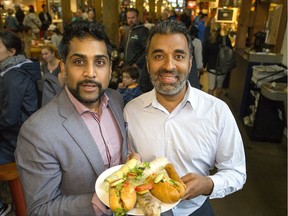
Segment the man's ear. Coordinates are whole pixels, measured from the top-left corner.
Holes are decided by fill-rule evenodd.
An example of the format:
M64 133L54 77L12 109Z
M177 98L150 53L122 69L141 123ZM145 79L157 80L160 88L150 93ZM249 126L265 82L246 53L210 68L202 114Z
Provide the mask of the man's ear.
M61 60L60 63L60 67L62 76L65 77L66 77L66 75L65 64L63 60Z
M192 68L193 56L191 56L189 60L189 68L191 69ZM190 72L192 70L189 70L189 74Z
M8 56L14 56L16 54L16 50L17 49L13 48L9 50L9 53L12 54Z
M146 68L149 75L149 63L146 59Z

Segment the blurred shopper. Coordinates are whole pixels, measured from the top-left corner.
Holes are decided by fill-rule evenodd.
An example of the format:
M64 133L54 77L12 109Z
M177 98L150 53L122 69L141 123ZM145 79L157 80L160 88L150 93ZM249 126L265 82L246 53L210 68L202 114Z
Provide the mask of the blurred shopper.
M18 31L19 26L19 22L17 20L13 15L14 13L13 9L8 8L10 9L8 9L8 14L5 18L5 27L6 29L14 32L15 33L19 32Z
M82 8L78 8L75 15L72 19L72 22L76 21L83 20L83 9Z
M183 11L180 15L180 21L184 23L187 29L189 29L189 28L191 24L191 13L189 9L185 8L184 10L183 8Z
M57 56L57 50L52 46L46 46L41 49L42 58L44 61L41 66L41 71L43 75L41 82L42 98L41 102L42 106L46 105L54 96L61 92L63 84L63 81L61 75L60 59Z
M97 21L95 19L95 14L93 9L89 9L87 15L87 20L91 22Z
M201 41L203 46L204 43L205 31L205 29L208 16L207 14L202 14L201 16L197 27L198 31L198 37Z
M23 53L23 48L21 39L14 33L10 31L0 31L0 106L0 164L3 164L15 161L14 152L16 147L17 137L21 126L38 108L38 99L36 83L41 77L40 70L37 69L32 61L27 59Z
M28 14L27 13L23 21L23 25L32 28L32 31L38 39L40 36L40 30L42 23L38 16L35 13L34 6L30 4Z
M220 33L221 31L221 27L220 23L216 23L214 22L211 26L210 31L210 35L209 39L206 43L204 49L204 54L203 58L204 68L205 66L208 73L208 93L217 97L220 97L222 92L223 81L224 81L226 74L221 74L217 73L216 69L217 63L217 56L219 48L219 45L221 45L223 40L223 35L222 37ZM228 47L232 48L231 42L228 36L225 36L226 44ZM223 34L224 36L224 31Z
M138 19L139 13L139 11L135 8L128 8L127 11L127 22L129 26L129 29L124 42L124 61L120 62L120 66L127 65L132 65L136 66L141 69L143 69L145 62L145 54L146 40L148 36L148 32L149 30L145 27L143 23L140 23Z
M58 28L55 26L57 25L51 24L47 30L51 33L49 33L50 36L51 44L57 48L58 50L59 48L59 46L63 36L62 35L62 34Z
M15 11L15 16L19 24L18 31L23 32L24 30L24 28L23 21L25 17L25 13L24 12L19 4L15 4L15 6L14 6L16 13Z
M52 19L50 13L48 12L48 8L46 4L42 4L42 10L39 14L39 19L40 19L42 23L41 27L40 36L44 38L46 36L46 32L49 26L52 22Z

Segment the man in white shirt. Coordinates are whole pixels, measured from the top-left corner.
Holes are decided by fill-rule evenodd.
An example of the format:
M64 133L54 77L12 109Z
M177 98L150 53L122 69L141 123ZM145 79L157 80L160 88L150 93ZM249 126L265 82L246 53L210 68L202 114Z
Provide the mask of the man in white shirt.
M246 167L244 149L242 139L233 115L226 104L222 101L200 90L193 88L187 80L192 63L191 40L189 33L185 26L176 22L165 21L158 24L150 33L147 43L146 57L148 73L154 86L153 90L138 97L127 104L124 110L124 117L128 127L128 145L141 155L143 161L151 161L155 158L165 156L172 162L187 187L185 196L182 200L173 210L174 215L209 216L215 214L206 198L221 198L242 188L246 180ZM217 170L215 174L209 174L216 166Z

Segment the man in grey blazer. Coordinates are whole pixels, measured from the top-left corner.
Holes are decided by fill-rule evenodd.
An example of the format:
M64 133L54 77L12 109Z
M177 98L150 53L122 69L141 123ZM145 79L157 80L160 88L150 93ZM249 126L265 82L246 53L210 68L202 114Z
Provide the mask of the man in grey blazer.
M93 22L85 21L79 21L67 25L62 42L62 59L61 68L64 72L66 84L62 92L25 122L21 128L15 153L16 161L19 170L27 204L27 215L51 215L55 216L66 215L101 215L110 214L109 210L101 202L95 193L95 181L102 172L108 168L125 162L127 154L126 133L125 125L122 113L123 107L123 102L119 93L114 90L108 88L112 70L111 55L111 45L108 38L104 32L103 27Z

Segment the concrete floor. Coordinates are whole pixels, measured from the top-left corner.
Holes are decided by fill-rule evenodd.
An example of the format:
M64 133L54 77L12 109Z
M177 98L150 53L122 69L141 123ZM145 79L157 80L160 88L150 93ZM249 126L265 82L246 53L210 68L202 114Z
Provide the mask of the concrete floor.
M249 139L242 123L242 120L235 116L237 122L243 138L245 149L247 164L247 181L243 189L222 199L218 199L210 200L216 216L287 216L287 140L285 136L281 143L256 142ZM6 183L0 182L0 197L3 197L6 202L11 202L8 189ZM204 74L201 79L201 83L203 84L203 90L207 92L207 76ZM229 96L227 97L223 96L222 98L229 106ZM7 216L15 216L14 212L12 212Z

